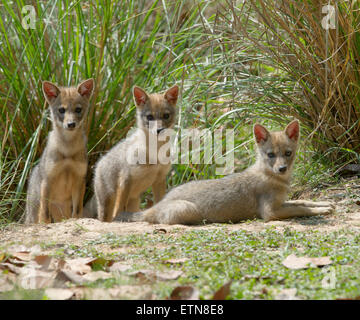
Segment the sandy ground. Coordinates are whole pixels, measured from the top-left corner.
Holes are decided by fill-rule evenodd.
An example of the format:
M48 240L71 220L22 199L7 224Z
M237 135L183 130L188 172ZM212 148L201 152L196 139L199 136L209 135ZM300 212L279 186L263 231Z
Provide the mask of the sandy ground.
M168 232L185 232L193 228L210 230L220 228L226 228L230 231L240 230L253 231L260 231L273 225L279 231L289 227L299 231L314 230L324 231L328 232L345 228L355 228L360 230L360 207L360 203L354 195L349 199L347 193L339 188L334 190L330 189L318 194L317 200L329 200L335 202L337 206L334 214L326 216L319 216L307 218L301 218L279 221L274 221L265 223L261 220L248 221L243 223L235 224L224 224L195 226L173 225L152 225L144 222L134 223L120 223L116 222L110 223L101 222L94 219L72 219L58 223L43 225L33 225L27 226L20 224L12 224L6 227L0 234L0 242L2 246L5 246L17 243L28 245L41 242L63 243L80 245L86 241L96 239L107 233L113 233L117 235L126 235L142 233L153 233L160 229L164 229ZM301 196L301 198L306 198L310 194Z

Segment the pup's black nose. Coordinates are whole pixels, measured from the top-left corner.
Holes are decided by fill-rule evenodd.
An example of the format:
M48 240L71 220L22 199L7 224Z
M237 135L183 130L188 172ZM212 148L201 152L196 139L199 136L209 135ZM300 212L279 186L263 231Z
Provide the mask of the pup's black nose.
M166 128L160 128L158 129L157 130L157 134L158 134Z
M69 122L71 123L67 123L67 127L70 129L71 129L75 128L76 124L76 122Z
M286 172L287 168L287 166L282 166L280 167L279 168L279 172L283 173Z

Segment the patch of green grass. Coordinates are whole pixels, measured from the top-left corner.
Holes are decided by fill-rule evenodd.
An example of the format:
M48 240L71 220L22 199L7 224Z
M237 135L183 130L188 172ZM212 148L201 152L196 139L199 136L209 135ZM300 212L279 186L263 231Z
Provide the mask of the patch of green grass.
M98 244L107 244L113 248L120 247L129 247L133 249L121 258L131 261L134 270L147 269L153 269L159 272L175 269L184 271L184 275L180 279L171 281L157 281L150 284L159 299L169 296L176 285L191 285L199 289L202 299L208 299L220 287L229 280L233 280L229 299L274 299L278 291L285 288L296 288L298 297L304 299L330 299L359 296L360 292L358 285L360 278L360 263L353 253L358 251L360 240L359 233L351 229L325 233L311 230L305 233L288 228L281 232L272 227L259 232L250 232L242 230L230 231L219 224L215 230L195 229L179 233L173 232L169 234L140 234L123 237L112 234L108 234L94 241L89 242L84 246L92 246ZM291 270L282 265L282 261L290 254L301 256L317 257L328 256L332 258L332 264L322 268L311 268L300 270ZM91 287L108 287L120 283L124 280L108 279L91 284ZM335 278L335 288L329 290L323 286L322 282L328 274L333 274ZM188 258L182 265L165 264L163 261L175 258Z
M53 256L58 258L95 257L99 258L99 264L93 266L93 271L106 269L106 261L115 260L131 265L130 270L116 274L111 278L89 282L83 285L90 288L110 288L123 285L139 286L144 285L144 281L128 274L145 269L160 273L173 270L183 270L182 276L175 280L162 281L158 280L148 280L145 284L150 287L156 298L167 298L177 285L188 285L198 288L201 299L208 299L225 283L232 279L231 291L228 299L274 299L282 289L297 288L296 296L302 299L322 299L353 298L360 295L359 283L360 279L360 262L356 257L360 243L360 236L357 229L350 228L328 232L320 232L316 230L298 231L290 227L278 229L274 226L267 227L261 231L231 230L225 225L217 224L210 229L196 228L189 230L173 230L167 233L149 233L120 236L113 233L107 233L94 240L89 241L80 246L65 246L55 249ZM290 254L298 256L318 257L329 256L333 264L321 268L317 267L298 270L289 269L281 263ZM2 295L4 299L16 298L23 299L29 298L42 299L41 291L17 289ZM334 287L326 287L323 280L332 276ZM165 263L165 260L183 258L184 262L177 264ZM100 247L112 247L112 254L102 253ZM126 254L120 252L116 254L116 249L128 248Z
M14 288L13 290L6 292L0 292L0 299L3 300L46 300L46 298L44 294L44 290L40 289L29 290L18 287L19 288Z

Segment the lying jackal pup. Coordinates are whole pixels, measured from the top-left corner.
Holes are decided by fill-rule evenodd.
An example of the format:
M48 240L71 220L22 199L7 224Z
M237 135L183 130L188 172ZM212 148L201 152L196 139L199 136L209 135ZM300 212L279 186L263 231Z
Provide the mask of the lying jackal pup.
M140 195L150 187L152 187L155 202L160 201L166 192L166 177L171 167L171 162L163 164L158 161L154 164L149 159L149 153L155 151L156 155L159 150L167 141L160 138L163 130L169 128L173 127L175 119L175 112L179 89L178 86L174 86L162 94L148 94L142 89L138 87L134 87L133 92L134 99L137 109L137 128L131 135L117 144L105 155L99 160L96 166L94 180L94 197L86 204L84 215L88 217L95 217L97 209L98 218L102 221L111 222L116 215L122 215L122 212L136 212L140 210ZM129 161L129 155L136 149L139 155L144 155L145 161L141 162ZM149 141L153 139L157 140L157 150L149 150ZM156 126L155 130L152 125Z
M64 88L58 87L52 83L44 81L42 85L43 93L50 107L50 113L53 127L49 134L47 143L39 163L32 171L28 187L25 223L32 223L43 222L48 223L52 221L58 222L65 218L74 217L78 218L82 216L84 190L85 192L85 177L87 169L87 153L86 144L87 140L84 131L84 120L88 112L89 102L94 86L94 79L88 79L76 87Z
M308 216L331 213L333 209L332 204L328 202L292 201L285 201L289 188L290 178L299 137L299 123L296 119L288 125L284 131L270 132L264 127L258 124L254 125L254 134L257 146L257 159L255 164L242 172L227 176L221 179L190 182L173 189L156 205L142 213L128 214L119 217L119 221L146 221L152 223L175 224L190 224L230 222L235 223L244 219L251 219L257 217L262 218L266 221L301 216Z

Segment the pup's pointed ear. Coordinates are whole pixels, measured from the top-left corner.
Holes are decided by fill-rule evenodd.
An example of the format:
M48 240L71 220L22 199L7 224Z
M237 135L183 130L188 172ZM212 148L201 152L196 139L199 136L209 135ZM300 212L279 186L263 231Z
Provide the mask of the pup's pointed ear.
M299 122L296 118L296 120L294 120L290 123L289 123L285 129L285 132L286 134L289 138L290 139L296 142L298 141L300 128Z
M94 86L94 80L95 79L91 78L84 81L78 85L77 90L80 95L87 98L88 99L90 98L93 92Z
M138 107L142 108L145 104L148 99L148 95L147 94L142 88L135 86L133 88L133 95L136 107Z
M263 126L259 124L255 124L253 130L254 134L257 144L259 144L263 143L267 141L270 135L269 131Z
M167 90L164 95L166 100L172 105L176 105L178 97L179 91L179 87L176 85L174 85L174 86Z
M52 104L56 98L57 98L60 93L60 89L54 84L48 81L43 81L42 84L42 88L44 96L46 100L49 104Z

